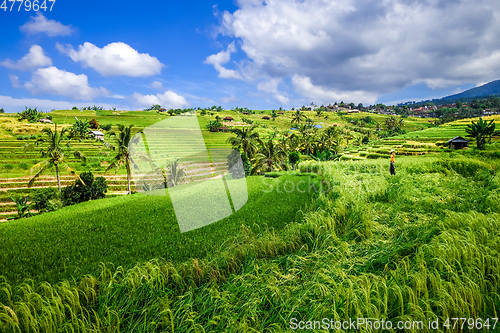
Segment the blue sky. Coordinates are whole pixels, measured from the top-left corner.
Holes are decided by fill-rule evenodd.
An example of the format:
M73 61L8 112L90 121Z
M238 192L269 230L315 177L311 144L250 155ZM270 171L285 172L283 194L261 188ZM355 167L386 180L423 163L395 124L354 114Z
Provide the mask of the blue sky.
M51 11L18 10L19 2L11 10L0 9L0 106L8 112L18 112L26 106L48 110L76 106L100 105L130 110L143 109L157 102L166 108L221 105L228 109L237 106L259 109L289 108L311 103L326 104L340 101L369 104L380 102L386 103L442 97L500 78L500 40L497 36L500 26L500 3L495 0L391 0L383 1L350 0L336 1L308 0L175 1L149 2L125 1L80 1L56 0Z

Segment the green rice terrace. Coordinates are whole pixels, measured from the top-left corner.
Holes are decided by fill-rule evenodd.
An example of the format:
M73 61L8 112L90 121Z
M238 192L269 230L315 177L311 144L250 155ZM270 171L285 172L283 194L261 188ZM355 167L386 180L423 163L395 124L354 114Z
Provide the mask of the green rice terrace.
M468 138L466 128L478 119L464 119L437 126L423 118L401 118L381 114L299 111L254 111L244 114L240 111L196 111L204 142L209 150L237 148L243 162L249 200L231 215L204 227L181 233L171 198L172 188L210 200L212 193L186 183L185 179L201 180L221 176L232 160L177 166L164 151L175 143L159 137L146 146L163 163L170 163L168 172L160 171L169 189L144 194L132 181L129 195L126 166L106 171L114 162L127 127L131 135L172 116L156 111L98 111L60 110L49 113L59 128L74 128L75 119L95 119L101 125L111 124L102 140L62 137L61 141L70 153L77 149L86 159L67 153L64 162L79 175L90 172L96 177L104 177L108 187L104 197L41 212L26 204L23 219L11 197L32 199L39 190L51 188L59 194L55 168L48 168L28 187L33 167L46 159L37 149L25 150L25 145L47 137L47 128L54 132L54 125L20 121L13 115L0 115L0 316L0 332L311 332L499 332L500 286L500 140L494 131L484 141L484 149L476 149L482 137ZM392 327L342 327L343 322L363 318L391 323ZM65 167L59 169L62 190L76 185L74 176ZM451 150L446 142L459 135L470 140L468 149ZM396 176L389 175L390 150L395 150ZM494 122L500 130L500 116L483 117ZM214 211L223 210L216 201L208 208ZM451 318L468 318L457 325Z

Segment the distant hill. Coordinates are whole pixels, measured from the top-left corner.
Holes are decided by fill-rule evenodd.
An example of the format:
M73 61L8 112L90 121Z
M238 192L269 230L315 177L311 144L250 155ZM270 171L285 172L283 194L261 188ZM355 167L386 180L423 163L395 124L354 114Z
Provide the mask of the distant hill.
M485 98L491 96L496 96L500 95L500 80L496 80L483 85L467 90L458 94L448 96L441 99L448 101L452 100L455 102L462 99L470 99L468 98L476 99Z
M423 105L428 102L432 102L436 105L440 105L454 103L458 101L466 102L470 102L475 99L483 99L491 96L500 97L500 80L496 80L478 87L472 88L463 92L456 94L444 97L440 99L435 99L431 100L421 101L411 105L418 106Z

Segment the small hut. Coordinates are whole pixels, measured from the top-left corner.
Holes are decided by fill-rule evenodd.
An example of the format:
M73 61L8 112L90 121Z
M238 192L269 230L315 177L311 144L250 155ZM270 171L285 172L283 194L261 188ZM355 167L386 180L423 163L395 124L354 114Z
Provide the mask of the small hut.
M250 114L246 111L242 112L242 114L246 115Z
M458 136L446 142L449 144L449 148L452 149L459 150L457 149L462 149L466 147L468 147L469 140L466 139L460 136Z
M268 116L263 116L262 119L266 120L270 120L270 117Z
M102 132L98 131L90 131L89 134L93 136L96 140L104 140L104 134Z
M235 119L229 116L226 117L222 119L225 121L232 121Z
M41 118L40 120L39 118L39 122L44 123L48 123L52 124L53 122L53 121L47 118Z
M219 132L228 132L229 130L229 128L224 126L223 126L219 128L218 131Z
M285 113L283 111L279 111L278 114L282 114L281 115Z

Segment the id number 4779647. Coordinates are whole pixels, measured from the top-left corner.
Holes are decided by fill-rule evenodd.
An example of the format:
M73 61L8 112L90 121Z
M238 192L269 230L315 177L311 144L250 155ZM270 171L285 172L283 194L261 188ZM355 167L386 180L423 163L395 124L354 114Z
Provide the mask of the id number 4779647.
M52 11L54 5L57 0L3 0L0 8L0 10L7 11L21 11L22 8L25 11L30 11L32 10L36 12L41 10L46 11Z

